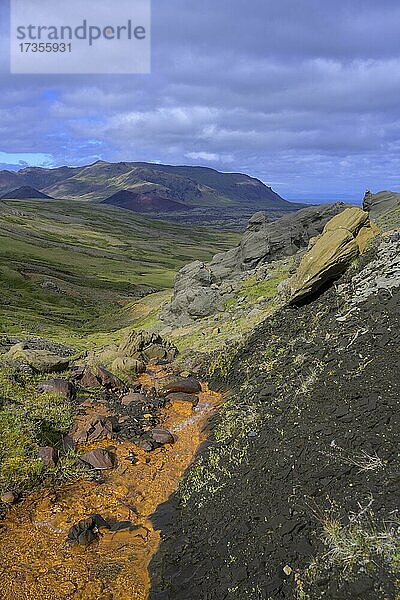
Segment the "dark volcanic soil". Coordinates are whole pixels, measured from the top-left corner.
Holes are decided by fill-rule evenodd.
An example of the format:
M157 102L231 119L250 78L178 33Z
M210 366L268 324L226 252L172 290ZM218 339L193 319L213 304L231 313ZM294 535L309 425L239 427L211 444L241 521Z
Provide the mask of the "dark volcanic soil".
M323 525L336 520L345 528L357 524L368 530L387 531L398 526L399 465L398 460L399 406L399 288L372 295L348 315L347 297L339 295L334 286L308 305L281 310L256 330L234 359L229 373L227 386L233 393L220 425L231 425L233 433L210 446L202 453L204 485L198 484L191 496L176 494L171 500L168 524L165 519L166 507L154 515L154 522L163 526L164 540L151 566L153 583L152 600L256 600L281 599L395 600L395 566L376 554L364 560L362 568L332 560L332 547L323 543ZM303 574L313 557L318 560L313 576ZM230 450L239 445L245 449L239 461L236 451ZM249 423L241 437L239 431L245 420ZM347 274L339 283L350 281Z

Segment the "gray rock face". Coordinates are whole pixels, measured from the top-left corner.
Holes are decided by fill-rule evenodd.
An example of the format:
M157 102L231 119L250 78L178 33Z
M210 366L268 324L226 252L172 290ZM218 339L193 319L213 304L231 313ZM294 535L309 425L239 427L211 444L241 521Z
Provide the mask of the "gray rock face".
M382 237L376 256L372 261L367 264L363 270L359 272L352 278L351 283L345 284L338 287L338 292L347 298L350 298L348 306L355 307L363 303L373 294L377 294L382 290L387 290L391 295L396 288L400 287L400 234L394 233L390 235Z
M367 191L364 197L363 206L363 210L369 212L371 220L375 220L383 214L400 206L400 193L388 191L382 191L376 194L373 194L369 191Z
M306 248L310 239L321 233L325 225L331 218L345 209L348 205L340 203L326 205L310 206L295 213L291 213L274 222L268 222L267 214L261 211L252 216L239 246L226 252L215 255L210 263L196 261L185 266L178 273L175 280L173 300L162 311L161 318L169 324L186 325L196 318L209 316L222 309L229 296L237 287L243 275L272 261L292 255L302 249Z

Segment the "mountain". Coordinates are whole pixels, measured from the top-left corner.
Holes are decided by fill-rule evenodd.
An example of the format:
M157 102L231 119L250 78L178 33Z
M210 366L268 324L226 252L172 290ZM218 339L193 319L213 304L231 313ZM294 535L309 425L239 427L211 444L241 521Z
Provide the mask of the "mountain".
M29 167L15 173L8 171L0 171L0 192L5 193L19 185L29 185L57 199L76 199L92 201L103 201L121 190L129 190L141 194L155 194L161 198L191 206L212 207L226 207L251 206L256 208L289 210L293 209L293 205L283 199L269 187L257 179L241 173L223 173L207 167L175 166L136 162L109 163L104 161L98 161L94 164L80 167L63 167L52 169Z
M164 212L175 211L186 211L191 209L184 204L173 201L162 197L156 194L146 193L138 193L128 190L123 190L114 194L102 202L105 204L121 207L136 212L147 212L160 211Z
M51 197L30 186L24 186L17 188L8 192L0 197L0 199L52 199Z

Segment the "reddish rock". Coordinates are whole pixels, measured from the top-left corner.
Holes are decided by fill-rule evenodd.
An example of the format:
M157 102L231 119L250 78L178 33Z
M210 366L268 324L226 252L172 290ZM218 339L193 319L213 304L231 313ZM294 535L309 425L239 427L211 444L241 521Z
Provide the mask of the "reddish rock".
M121 403L125 406L130 406L131 404L144 402L146 401L146 397L144 394L132 392L127 393L129 394L124 395L121 399Z
M161 378L157 383L157 389L160 394L165 396L172 393L179 393L193 394L201 391L201 386L197 379L189 377L189 378L178 377L172 376L167 376L169 377Z
M116 423L115 418L111 417L107 417L100 415L96 415L71 436L74 443L90 443L104 439L112 439Z
M121 389L125 387L125 384L119 378L115 376L109 371L102 366L98 366L97 369L96 375L102 385L105 387L113 389Z
M154 429L150 431L151 438L156 442L161 445L168 444L172 444L176 441L174 437L168 430L160 428L154 428Z
M51 468L55 468L58 461L58 451L54 447L48 446L39 448L38 453L38 457L43 463L47 467Z
M101 384L93 372L90 368L86 367L80 380L81 385L88 388L100 388Z
M108 450L104 448L98 448L86 453L79 458L83 461L95 469L101 470L105 470L112 469L115 465L116 460L115 455Z
M76 396L76 391L75 387L73 383L67 380L59 378L51 379L41 382L38 386L38 391L42 393L52 393L57 394L66 398L69 400L73 400Z

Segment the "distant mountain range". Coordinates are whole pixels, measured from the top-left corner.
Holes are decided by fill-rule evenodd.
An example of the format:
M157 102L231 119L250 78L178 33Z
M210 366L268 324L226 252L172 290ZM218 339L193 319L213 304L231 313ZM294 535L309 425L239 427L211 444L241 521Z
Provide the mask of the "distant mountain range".
M80 167L62 167L51 169L36 167L29 167L16 172L0 170L0 194L4 197L21 187L28 186L45 195L57 199L81 200L103 202L141 212L146 211L181 211L191 207L222 207L231 208L249 206L259 209L292 210L297 206L288 202L259 180L244 174L234 173L222 173L208 167L178 166L133 162L108 163L101 160L91 165Z

